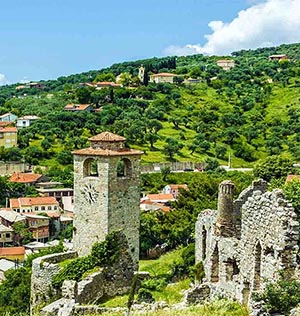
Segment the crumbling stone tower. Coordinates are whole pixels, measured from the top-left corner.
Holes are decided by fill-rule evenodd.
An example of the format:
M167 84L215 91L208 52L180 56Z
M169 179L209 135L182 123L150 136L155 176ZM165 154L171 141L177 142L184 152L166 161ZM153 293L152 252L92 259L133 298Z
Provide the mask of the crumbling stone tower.
M124 233L128 240L130 252L136 265L138 264L139 252L139 210L140 188L140 158L143 152L131 149L125 147L125 138L109 132L104 132L89 139L92 145L88 148L77 150L73 152L74 158L74 237L73 235L74 248L80 256L89 254L94 243L99 241L103 241L108 233L116 230L120 230Z
M219 186L218 201L217 219L216 226L216 234L223 237L231 237L235 235L233 204L234 183L229 180L224 180L226 181L221 182Z

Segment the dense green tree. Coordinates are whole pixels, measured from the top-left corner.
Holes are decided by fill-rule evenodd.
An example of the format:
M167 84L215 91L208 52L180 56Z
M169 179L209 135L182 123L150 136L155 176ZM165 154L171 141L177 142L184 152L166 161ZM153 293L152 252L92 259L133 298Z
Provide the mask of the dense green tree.
M183 147L184 146L180 143L174 138L170 138L172 137L166 139L166 144L164 145L163 152L169 159L173 159L175 154L178 154L179 152Z

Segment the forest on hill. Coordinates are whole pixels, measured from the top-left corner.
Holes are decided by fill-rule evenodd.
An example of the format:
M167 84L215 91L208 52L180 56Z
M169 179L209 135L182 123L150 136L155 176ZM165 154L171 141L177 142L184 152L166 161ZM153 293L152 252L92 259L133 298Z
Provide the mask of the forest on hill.
M0 115L10 111L18 116L37 115L41 118L27 128L18 131L18 148L0 149L0 160L15 160L24 159L32 165L48 166L48 172L53 176L57 174L68 179L72 163L71 151L88 145L88 137L106 130L125 136L129 146L144 150L143 162L182 161L194 161L203 162L214 159L223 164L228 160L229 154L235 167L250 166L258 160L271 155L281 155L298 162L300 151L299 123L300 117L300 44L292 44L259 49L235 52L229 57L195 55L183 57L165 57L115 64L107 68L40 82L45 85L43 90L27 86L16 90L17 84L0 87ZM149 75L162 72L171 72L177 75L173 83L149 83ZM93 112L65 112L64 107L71 103L92 104ZM89 82L114 81L118 78L123 87L106 87L99 89L83 84ZM216 60L227 58L234 60L236 66L227 71L216 65ZM289 59L278 61L269 61L269 56L274 54L286 54ZM140 65L145 67L145 77L141 83L137 76Z

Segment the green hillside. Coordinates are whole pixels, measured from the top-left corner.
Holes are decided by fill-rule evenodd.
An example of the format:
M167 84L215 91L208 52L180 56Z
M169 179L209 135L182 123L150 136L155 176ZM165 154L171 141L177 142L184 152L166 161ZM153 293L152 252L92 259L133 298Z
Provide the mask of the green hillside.
M229 57L195 55L184 57L173 57L155 58L115 64L108 68L41 82L46 86L43 92L36 88L16 89L18 84L0 87L0 115L10 111L19 116L36 114L41 118L30 127L19 131L19 148L0 151L0 159L5 160L23 157L30 164L51 166L55 169L72 164L71 150L88 146L87 137L105 130L109 130L126 137L129 146L144 150L143 162L182 161L205 161L209 158L216 158L221 163L226 163L230 154L234 167L250 166L259 159L270 155L281 154L299 162L300 146L299 130L300 106L300 44L292 44L275 47L235 52ZM178 75L173 84L167 83L159 84L149 83L149 75L158 72L171 72ZM88 82L114 80L119 74L123 88L106 87L99 90L82 84ZM64 106L69 103L90 103L96 111L89 113L64 112ZM226 72L216 65L216 60L230 58L235 61L235 67ZM281 61L268 61L271 54L286 54L290 59ZM146 75L142 84L137 78L138 68L142 63L145 67ZM182 81L189 78L197 79L198 83L186 83Z

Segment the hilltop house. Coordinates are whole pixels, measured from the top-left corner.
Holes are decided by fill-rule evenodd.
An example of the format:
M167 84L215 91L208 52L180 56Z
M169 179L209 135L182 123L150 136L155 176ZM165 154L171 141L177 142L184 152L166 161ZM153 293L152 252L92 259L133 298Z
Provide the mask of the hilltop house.
M35 121L39 119L39 117L35 115L29 115L27 116L20 117L17 119L16 126L18 128L23 128L28 127Z
M15 127L0 127L0 147L2 146L6 148L17 146L17 128Z
M179 194L180 189L184 190L188 190L188 186L185 184L170 184L166 186L165 186L163 190L163 193L166 194L172 194L175 199L177 199Z
M64 107L65 112L66 111L70 111L77 112L77 111L90 112L92 110L92 106L89 104L69 104Z
M273 60L278 61L285 60L289 60L288 56L284 54L279 54L277 55L270 55L269 58L270 61L275 61Z
M228 71L235 66L235 64L234 60L228 59L222 59L224 60L219 60L217 61L217 65L223 69L223 70Z
M158 83L174 83L174 78L178 76L177 75L172 73L160 73L156 74L150 75L150 78L149 82Z
M16 121L17 117L16 115L9 112L10 113L6 113L2 115L0 115L0 122L12 122Z

